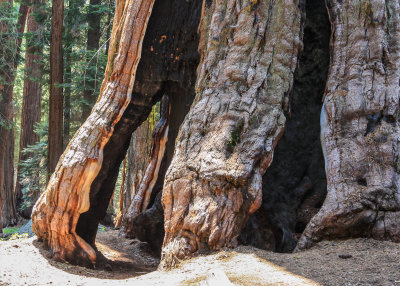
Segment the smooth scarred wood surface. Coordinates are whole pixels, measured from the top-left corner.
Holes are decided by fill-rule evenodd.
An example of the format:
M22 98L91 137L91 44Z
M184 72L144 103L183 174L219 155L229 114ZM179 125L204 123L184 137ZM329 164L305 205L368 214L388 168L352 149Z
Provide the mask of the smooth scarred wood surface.
M297 249L308 248L321 239L342 238L361 236L371 236L377 239L400 241L400 209L399 144L400 140L399 117L400 43L400 3L396 0L373 0L343 1L329 0L328 5L332 27L331 43L332 47L331 63L321 116L321 140L324 152L328 194L323 206L317 215L313 217L304 232L298 244Z
M107 68L99 98L89 117L72 139L58 163L56 170L52 176L46 190L35 205L32 216L33 228L39 239L43 240L51 249L54 256L63 260L67 260L73 263L91 266L96 262L96 254L94 249L80 237L76 233L76 227L80 214L89 209L89 200L90 186L100 170L102 163L104 147L113 133L113 128L119 120L130 101L137 66L140 59L142 43L148 20L150 16L154 0L144 0L140 1L129 0L125 1L117 1Z
M176 142L175 154L166 175L162 200L164 209L166 233L163 246L161 267L173 266L177 260L184 258L199 250L217 249L236 245L236 239L251 213L257 210L262 200L262 176L272 160L273 150L283 131L286 119L284 113L288 111L288 96L290 92L299 49L301 45L301 28L302 24L301 5L298 1L250 1L216 0L204 2L200 32L199 50L201 55L196 86L196 98L180 129Z

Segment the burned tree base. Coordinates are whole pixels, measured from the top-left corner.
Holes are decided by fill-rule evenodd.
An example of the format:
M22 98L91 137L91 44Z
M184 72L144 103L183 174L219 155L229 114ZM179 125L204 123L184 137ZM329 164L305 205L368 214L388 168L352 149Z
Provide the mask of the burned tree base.
M129 238L136 238L143 242L147 242L155 255L160 256L161 252L161 249L165 233L164 228L164 222L163 209L161 203L161 192L156 196L155 202L151 208L140 214L131 221L130 233L123 235Z

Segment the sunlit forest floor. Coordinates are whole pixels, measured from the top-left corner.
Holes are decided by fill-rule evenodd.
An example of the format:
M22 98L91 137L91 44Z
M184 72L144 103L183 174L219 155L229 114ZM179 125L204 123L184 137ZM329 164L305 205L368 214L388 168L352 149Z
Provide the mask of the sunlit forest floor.
M320 243L310 250L299 253L283 254L275 253L246 246L242 246L233 250L228 249L210 255L198 256L182 263L175 269L168 271L161 271L157 270L159 259L152 253L147 244L134 240L129 240L119 237L117 230L107 229L98 233L97 246L105 257L100 269L89 269L55 261L49 259L50 254L35 237L4 241L0 241L0 285L139 285L199 285L209 277L213 271L224 271L231 282L238 285L400 285L400 244L388 242L380 242L370 239L358 239L343 241L330 241Z

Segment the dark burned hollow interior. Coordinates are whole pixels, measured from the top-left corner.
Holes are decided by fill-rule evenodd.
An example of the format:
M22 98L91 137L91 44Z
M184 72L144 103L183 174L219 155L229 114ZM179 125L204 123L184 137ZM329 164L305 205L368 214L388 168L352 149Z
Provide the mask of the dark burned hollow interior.
M322 100L327 78L330 57L329 46L331 30L327 9L323 0L307 0L306 5L306 18L304 28L304 46L295 76L292 93L290 98L291 113L288 117L285 131L275 150L274 159L263 178L263 201L262 206L250 219L241 237L243 243L253 245L259 248L282 252L291 252L295 247L299 237L312 217L318 212L326 196L326 180L322 150L320 140L320 114L322 106Z
M136 237L143 241L147 241L156 251L160 252L164 234L162 213L159 194L162 189L165 173L172 159L175 141L179 127L188 111L195 95L194 87L196 78L196 70L199 62L197 30L200 18L202 1L172 0L155 2L144 40L141 60L138 67L132 99L105 148L102 168L91 186L89 211L80 215L76 231L78 235L95 248L95 241L98 225L104 217L112 195L118 175L119 167L126 154L132 133L148 116L153 105L165 94L169 96L172 108L168 143L152 198L154 205L137 219ZM280 252L289 252L293 250L300 235L311 218L320 208L326 196L326 180L322 153L319 136L320 129L319 118L322 105L322 98L329 66L329 47L330 25L324 1L320 0L308 0L306 6L306 20L304 30L304 48L296 74L291 100L291 114L288 118L285 133L277 146L272 164L263 177L263 206L251 217L240 238L241 243Z
M155 1L152 13L148 25L143 43L141 59L136 74L135 86L131 101L121 119L116 125L114 132L104 149L103 165L98 175L92 184L90 192L90 208L88 212L81 214L76 229L77 234L94 247L98 224L104 217L112 195L117 178L120 165L127 151L132 133L148 116L153 105L160 100L163 94L168 94L171 105L171 112L169 138L166 149L168 164L171 159L174 148L173 144L177 135L177 131L194 98L194 87L199 56L197 51L198 43L197 30L201 12L201 1L169 0L167 1ZM166 170L167 162L163 162L159 175L162 179ZM156 183L155 190L160 190L160 182Z

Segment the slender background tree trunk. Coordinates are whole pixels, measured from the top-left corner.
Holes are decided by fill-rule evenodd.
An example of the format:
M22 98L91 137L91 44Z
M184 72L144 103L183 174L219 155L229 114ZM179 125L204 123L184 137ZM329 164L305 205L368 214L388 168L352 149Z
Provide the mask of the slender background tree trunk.
M93 69L93 65L89 65L91 61L95 60L95 54L99 48L100 44L100 19L101 19L97 6L101 4L101 0L90 0L89 10L87 16L88 27L87 38L87 51L88 63L87 65L92 67L86 70L85 77L85 88L83 97L84 101L82 116L83 121L87 118L97 98L96 99L97 94L95 94L97 80L100 76L97 71L97 67Z
M14 190L14 142L13 119L14 115L13 96L13 89L16 70L20 53L20 49L22 41L22 36L25 26L27 11L26 6L22 4L19 11L20 13L18 18L17 27L15 27L5 21L0 23L0 31L3 36L3 44L0 51L0 57L4 59L5 65L1 67L0 76L0 190L1 196L4 201L0 201L4 206L0 215L0 219L4 221L4 224L12 224L16 221ZM0 0L2 13L11 13L13 2L9 1ZM4 19L11 19L11 16L4 15ZM2 213L6 214L2 219Z
M62 44L63 26L63 18L64 2L60 0L52 0L52 10L50 54L50 78L49 121L48 144L48 179L55 169L58 161L63 151L63 88L58 85L63 84L63 48Z
M23 100L21 118L21 129L20 138L19 163L27 159L34 154L24 154L23 150L30 145L34 144L39 140L39 136L34 131L34 127L36 123L40 122L41 114L41 108L42 88L41 84L42 74L42 58L43 46L34 43L40 42L42 36L39 31L40 25L35 19L39 13L43 13L40 6L42 1L34 1L29 8L27 24L27 33L28 35L27 46L25 54L25 77L23 91ZM39 196L41 190L36 189L32 190L29 190L27 196L31 197L33 203L35 203ZM31 213L32 207L31 207L24 211L24 216L29 218ZM21 193L21 185L17 179L16 188L16 192L17 194ZM18 198L18 207L21 207L22 198ZM36 181L35 185L39 186L38 177L32 179ZM20 174L21 168L19 165L18 170L18 177Z

